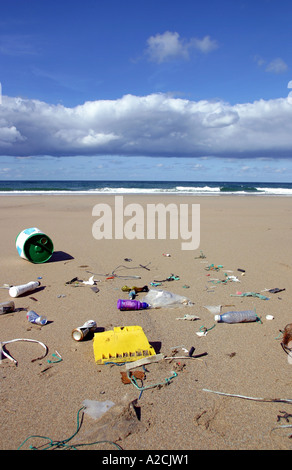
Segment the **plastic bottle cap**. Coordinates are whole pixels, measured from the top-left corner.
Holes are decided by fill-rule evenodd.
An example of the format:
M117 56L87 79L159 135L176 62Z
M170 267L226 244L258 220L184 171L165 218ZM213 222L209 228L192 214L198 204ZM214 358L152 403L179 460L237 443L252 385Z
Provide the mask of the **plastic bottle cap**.
M220 321L220 315L215 315L214 320L216 321Z

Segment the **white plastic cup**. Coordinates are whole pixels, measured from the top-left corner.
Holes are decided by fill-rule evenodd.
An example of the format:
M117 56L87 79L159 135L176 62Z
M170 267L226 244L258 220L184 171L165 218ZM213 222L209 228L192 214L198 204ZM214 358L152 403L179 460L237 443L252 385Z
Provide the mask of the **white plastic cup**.
M32 281L28 283L23 285L13 286L9 289L9 295L14 298L27 292L34 290L38 287L39 287L40 283L39 281Z

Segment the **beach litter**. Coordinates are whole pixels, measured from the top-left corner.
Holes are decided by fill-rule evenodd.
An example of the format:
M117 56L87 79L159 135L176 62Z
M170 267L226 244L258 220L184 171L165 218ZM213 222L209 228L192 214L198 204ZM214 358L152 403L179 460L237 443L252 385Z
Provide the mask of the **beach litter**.
M9 295L14 298L24 294L35 290L40 286L40 282L38 281L30 281L29 283L21 285L13 286L9 288Z
M267 291L271 293L277 293L287 290L284 288L274 288L270 289L264 289L263 292Z
M139 359L148 356L156 355L154 348L150 345L146 336L141 326L125 326L123 327L114 327L114 329L109 331L94 333L94 338L93 345L95 360L96 364L118 363L122 363Z
M16 248L20 257L29 261L33 263L43 263L49 260L53 254L54 248L52 240L44 233L36 227L26 229L19 233L16 238Z
M155 280L152 282L160 282L160 283L173 281L176 280L180 280L180 277L176 275L172 274L170 276L165 279L161 280Z
M281 344L282 348L287 355L288 355L287 359L289 364L292 364L292 323L286 325L283 331L280 332L283 333L283 336Z
M127 292L130 293L131 291L135 291L136 295L138 293L144 292L148 292L149 290L148 286L146 285L142 287L139 287L135 286L129 287L126 285L121 288L121 289L123 292Z
M191 300L183 296L173 293L169 291L159 289L159 290L150 289L146 296L142 300L148 304L152 308L174 307L185 306L192 306L195 304Z
M231 297L255 297L259 298L263 300L269 300L269 298L261 294L253 292L248 292L244 293L240 292L235 293L237 294L230 294Z
M116 271L123 269L127 269L129 270L142 268L148 270L146 271L150 271L150 268L148 268L149 264L151 264L151 262L150 262L146 265L139 264L139 266L132 267L123 265L119 265L110 273L95 273L91 271L87 270L86 272L94 275L107 277L105 278L108 279L113 279L117 278L125 280L136 279L141 279L141 276L137 275L121 275L116 273Z
M35 311L31 310L29 310L26 315L27 319L30 323L37 324L42 326L46 324L47 323L47 319L45 316L41 316L36 313Z
M217 305L213 306L209 305L208 306L204 306L204 308L205 308L211 313L215 315L218 314L220 314L222 306L223 305Z
M99 288L98 288L95 286L91 286L90 288L94 293L98 293L100 291Z
M84 412L86 413L94 419L98 419L105 413L113 406L115 405L115 403L109 400L107 400L102 402L93 400L85 399L82 403L82 404L85 408L84 407Z
M149 306L149 304L145 302L141 302L137 300L128 300L118 299L117 303L117 307L120 311L131 310L136 310L147 309Z
M205 270L210 271L208 270L217 271L221 271L219 270L223 268L223 265L214 265L213 263L205 267Z
M110 412L110 409L114 408L114 403L111 407L109 402L105 404L97 405L89 402L91 400L84 400L86 405L82 405L77 414L77 427L75 432L68 438L60 440L55 440L47 436L35 435L29 436L22 442L18 448L18 450L22 449L31 439L34 439L35 445L29 445L28 449L35 450L76 450L79 448L86 446L91 446L97 444L107 444L113 446L119 450L123 450L114 440L106 439L105 435L106 433L106 429L114 429L114 426L110 426L111 423L103 423L98 431L102 433L102 438L93 442L79 443L70 444L70 441L78 435L80 431L83 420L80 416L81 413L85 413L86 411L93 414L93 417L98 414L98 409L101 410L107 408L103 414L102 412L98 419L102 420L105 414ZM124 427L127 421L122 420ZM118 435L116 441L122 437ZM119 418L116 414L114 418ZM122 412L118 409L120 414ZM130 429L128 425L127 430Z
M204 388L203 391L212 393L225 396L241 398L242 399L257 401L268 402L276 402L287 403L292 404L292 399L271 398L266 398L256 397L246 396L237 394L223 393L225 392L216 391Z
M45 354L42 356L32 360L31 362L38 361L36 360L43 359L47 354L48 350L47 346L43 343L37 340L24 338L18 338L20 339L15 339L7 341L1 341L0 344L0 365L2 362L3 356L4 356L10 360L16 365L18 365L18 361L15 360L6 350L5 345L20 341L31 342L40 344L45 350Z
M53 360L48 359L47 362L51 364L61 362L62 360L62 358L58 351L56 349L55 353L52 354L52 357L55 359Z
M145 377L145 372L143 371L138 371L130 372L122 371L121 373L121 377L122 383L126 384L130 384L131 382L130 377L136 377L134 378L142 381Z
M198 332L196 332L196 335L200 337L206 336L209 331L213 329L216 325L215 323L212 327L208 328L204 326L202 326L200 327Z
M163 360L164 358L164 354L160 353L159 354L155 354L150 356L135 360L133 362L129 362L125 363L125 369L128 370L135 369L133 368L144 366L153 363L159 362Z
M195 259L205 259L206 257L203 252L204 251L200 250L200 254L197 258L196 256Z
M124 450L116 443L132 434L139 433L139 431L144 431L148 428L141 420L141 412L136 398L129 402L127 396L124 396L119 403L115 403L110 407L111 403L108 399L105 406L109 406L107 410L98 418L94 418L93 424L87 421L83 434L81 432L78 441L82 441L83 439L94 441L89 445L100 443L116 446L118 450ZM92 413L94 413L94 408L102 408L102 403L99 405L93 405ZM88 405L88 400L84 402Z
M178 320L185 320L192 321L200 319L201 318L195 315L187 314L186 313L183 317L179 317L175 319Z
M157 387L161 387L165 385L169 385L173 378L174 379L178 375L175 371L171 371L171 375L170 376L165 378L164 380L157 383L152 384L148 385L139 385L137 382L135 375L130 373L131 372L127 372L127 377L130 381L140 392Z
M95 283L94 276L91 276L88 281L81 281L84 283L82 284L89 285L93 286Z
M254 310L246 310L244 311L233 311L225 312L224 314L220 315L215 315L214 320L218 322L219 323L233 323L254 322L261 322L260 318L258 316Z
M90 321L86 321L82 326L75 328L72 332L72 338L76 341L80 341L84 340L86 336L90 333L94 332L97 326L96 322L92 320L88 320Z
M15 305L13 301L6 301L8 302L4 302L0 303L0 314L4 314L13 312L15 309Z

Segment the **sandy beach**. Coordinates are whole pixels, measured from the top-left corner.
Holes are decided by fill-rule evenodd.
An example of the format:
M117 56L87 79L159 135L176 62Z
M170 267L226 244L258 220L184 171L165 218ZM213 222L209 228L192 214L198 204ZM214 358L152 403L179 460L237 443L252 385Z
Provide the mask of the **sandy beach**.
M200 247L194 251L181 249L181 240L159 239L130 240L126 239L98 240L93 237L92 228L96 218L92 214L93 206L102 202L113 208L114 196L4 196L0 197L1 241L0 303L11 300L6 287L39 280L41 288L14 299L16 311L0 315L2 342L18 339L30 339L42 342L48 349L46 356L38 359L45 351L39 343L19 341L5 345L5 349L18 362L17 366L8 357L1 357L1 433L0 446L2 450L47 446L50 441L29 436L41 436L60 442L76 432L78 411L83 407L84 400L113 402L114 406L98 420L85 411L80 429L68 445L88 444L78 449L141 451L163 450L168 452L199 450L262 450L291 449L291 429L279 427L287 424L292 408L289 403L279 403L274 399L291 399L291 367L281 346L281 332L287 324L292 322L291 301L292 281L292 199L288 197L232 196L181 197L167 196L124 196L124 204L139 203L143 207L149 203L200 204ZM96 364L92 336L78 343L72 339L71 331L88 320L95 320L99 332L123 326L141 326L149 342L164 359L137 369L145 372L141 391L132 383L126 384L121 380L126 365ZM194 305L132 311L117 310L117 299L128 299L128 294L120 289L126 285L166 290L188 298ZM54 244L54 254L48 262L37 265L21 258L14 245L17 234L28 227L37 227L50 237ZM261 322L229 324L215 322L213 314L204 307L222 305L221 313L231 310L256 310ZM26 317L27 309L47 317L47 325L41 326L29 323ZM93 274L98 293L82 282L68 284L73 278L87 282ZM263 401L216 394L210 391L267 399ZM268 300L253 296L240 296L237 292L246 293L251 292L267 296ZM197 320L181 320L186 314L199 316ZM268 293L273 288L285 289L278 293ZM150 286L153 281L162 281L159 286ZM140 292L135 299L142 300L145 294ZM190 348L195 348L192 357L187 357ZM203 337L196 334L201 331L207 332ZM267 320L266 315L272 315L274 320Z

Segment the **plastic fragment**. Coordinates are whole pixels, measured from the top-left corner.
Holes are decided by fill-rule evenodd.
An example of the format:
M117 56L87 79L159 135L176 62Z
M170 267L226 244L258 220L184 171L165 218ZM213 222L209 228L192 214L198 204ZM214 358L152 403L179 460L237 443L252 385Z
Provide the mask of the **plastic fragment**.
M235 293L237 294L230 294L230 296L236 297L257 297L263 300L269 300L269 298L258 293L250 292L243 293L239 292Z
M191 321L196 320L201 318L195 315L185 314L187 315L182 316L184 317L176 318L176 320L189 320Z
M218 314L222 311L221 310L222 306L220 305L216 305L218 306L204 306L204 308L208 309L210 313L215 314L213 315Z
M98 419L113 406L115 405L115 403L109 400L102 402L91 400L85 399L82 404L86 407L85 408L84 412L88 414L90 416L95 419Z
M32 360L31 362L41 359L47 355L48 350L47 346L43 343L37 340L32 339L20 338L18 339L16 339L3 342L0 342L0 364L2 361L2 357L3 355L9 359L17 365L18 365L18 362L9 354L5 350L5 345L11 343L20 341L33 342L39 343L45 350L45 354L42 356L38 358Z
M189 299L183 296L178 295L168 291L162 290L155 290L151 289L143 299L143 301L149 304L152 308L169 307L176 307L184 305L189 306L195 305Z
M91 285L94 285L95 281L94 280L94 276L91 276L88 281L83 281L83 284L89 285L93 286Z

